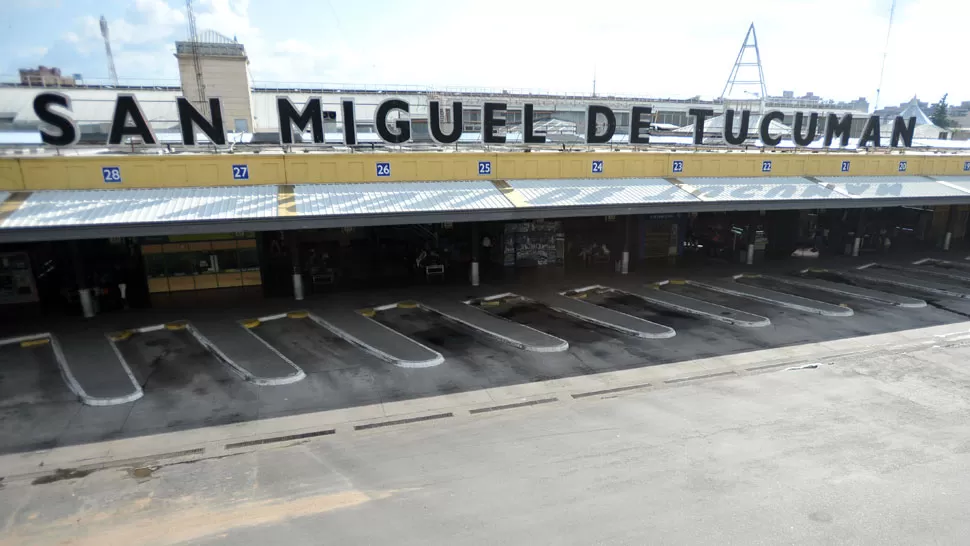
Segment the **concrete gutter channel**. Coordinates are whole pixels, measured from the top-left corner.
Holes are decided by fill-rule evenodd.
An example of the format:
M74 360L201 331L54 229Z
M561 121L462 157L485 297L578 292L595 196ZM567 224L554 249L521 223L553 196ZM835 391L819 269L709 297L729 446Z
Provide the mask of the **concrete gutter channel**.
M830 272L850 278L855 278L877 283L893 285L934 294L960 298L970 298L970 288L964 288L937 282L922 281L918 284L909 277L894 274L890 272L878 271L879 263L869 263L853 269L830 271Z
M618 291L640 298L648 302L675 310L742 327L765 327L771 324L768 318L755 314L742 311L688 296L673 293L662 289L663 286L674 284L687 284L687 280L669 279L654 283L647 288L632 288Z
M553 310L582 321L587 322L630 336L647 339L661 339L673 337L676 333L671 328L623 313L580 301L562 294L551 294L545 297L537 298L530 297L517 293L508 292L493 295L478 299L469 300L465 303L472 306L488 302L497 302L511 298L516 298L525 303L545 306Z
M756 276L744 274L739 274L726 281L720 280L700 281L686 280L687 284L726 294L767 303L804 312L831 317L844 317L853 316L854 312L851 308L823 302L764 288L740 284L736 281L741 278L750 277L756 278Z
M127 364L119 357L119 362L130 381L131 390L124 394L113 396L104 396L92 395L81 383L71 368L57 337L50 333L46 332L3 339L0 339L0 346L4 345L17 344L25 348L38 345L49 345L56 361L63 380L71 392L75 394L82 403L91 406L108 406L128 403L140 399L144 394Z

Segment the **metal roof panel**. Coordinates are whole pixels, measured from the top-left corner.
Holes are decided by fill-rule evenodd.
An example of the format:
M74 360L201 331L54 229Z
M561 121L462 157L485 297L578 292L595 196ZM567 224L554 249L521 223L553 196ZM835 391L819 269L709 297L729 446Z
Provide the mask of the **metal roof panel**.
M909 198L932 197L964 197L968 195L967 191L940 183L929 178L921 176L891 176L877 177L855 176L843 177L816 177L822 182L833 187L836 191L854 198Z
M803 177L740 177L720 178L694 177L680 179L686 187L690 187L701 200L710 202L727 201L798 200L838 199L846 199L847 196Z
M10 228L154 223L211 220L234 220L277 216L277 186L248 186L236 187L146 189L36 191L13 213L4 221L0 228Z
M686 191L662 178L640 178L636 179L560 179L538 180L507 180L508 184L524 197L527 203L532 206L560 207L565 206L616 205L662 203L695 202L699 200Z
M322 216L450 211L459 210L481 210L514 208L512 204L490 181L457 181L453 182L405 182L383 183L317 184L294 185L295 203L297 214L303 216Z

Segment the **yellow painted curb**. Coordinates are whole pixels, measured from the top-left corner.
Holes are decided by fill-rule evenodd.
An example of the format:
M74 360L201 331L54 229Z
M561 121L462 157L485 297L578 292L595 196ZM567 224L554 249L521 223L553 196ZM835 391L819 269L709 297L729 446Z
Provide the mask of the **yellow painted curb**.
M675 285L682 285L686 284L686 281L681 279L673 279L675 280L670 280L669 279L668 284Z
M481 303L482 306L489 307L496 307L502 304L501 303L501 302L497 300L489 300Z
M123 341L129 339L133 334L133 332L129 330L122 331L113 333L108 336L111 341Z
M166 329L172 331L184 330L187 326L187 322L173 322L171 323L167 323L165 326Z
M257 319L251 319L247 320L241 321L242 326L247 329L252 329L257 327L262 323Z
M413 309L418 307L418 303L417 302L409 301L404 301L406 302L401 302L397 304L397 307L403 309Z
M363 309L359 311L360 314L366 317L373 317L376 315L376 311L371 308L367 308L369 309Z
M308 312L306 311L293 311L295 312L291 312L287 313L287 317L293 319L304 319L308 317Z
M20 347L25 348L29 348L49 344L50 340L49 338L40 338L38 339L26 340L20 342Z

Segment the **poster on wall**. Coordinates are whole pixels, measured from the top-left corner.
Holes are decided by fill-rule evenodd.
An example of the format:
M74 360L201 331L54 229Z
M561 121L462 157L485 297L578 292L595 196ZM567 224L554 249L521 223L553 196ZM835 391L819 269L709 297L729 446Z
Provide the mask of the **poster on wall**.
M38 296L31 268L28 254L23 252L0 254L0 304L30 303L38 301Z

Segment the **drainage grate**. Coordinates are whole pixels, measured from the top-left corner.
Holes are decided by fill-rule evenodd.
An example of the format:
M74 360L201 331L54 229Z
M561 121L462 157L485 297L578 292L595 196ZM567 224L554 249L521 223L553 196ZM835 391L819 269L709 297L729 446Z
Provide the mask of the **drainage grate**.
M664 382L668 384L672 384L696 380L710 378L725 376L730 375L738 375L733 371L725 371L727 372L722 372L703 375L687 377L688 378L682 378L672 379Z
M477 414L503 410L516 408L533 406L546 403L557 402L558 398L553 397L553 398L534 400L510 404L473 409L468 412L471 414Z
M356 425L353 429L358 431L390 426L406 424L427 421L453 417L453 413L449 412L448 413L436 414L427 416L410 418L390 421L386 421L361 425Z
M646 384L641 384L594 391L585 392L571 395L575 399L579 399L587 397L609 394L624 392L651 387L651 383L644 383Z
M328 429L326 430L316 431L312 432L290 435L266 438L255 440L227 444L223 447L228 450L238 448L254 446L296 440L325 436L335 434L335 429Z

